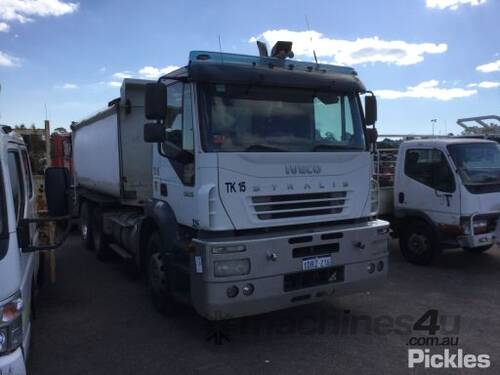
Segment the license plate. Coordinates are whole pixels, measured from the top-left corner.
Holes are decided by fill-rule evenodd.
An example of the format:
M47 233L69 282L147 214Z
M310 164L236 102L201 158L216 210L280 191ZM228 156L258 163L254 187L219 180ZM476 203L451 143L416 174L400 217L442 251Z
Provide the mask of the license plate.
M302 269L305 270L310 270L322 268L329 267L332 265L332 261L331 256L319 256L321 257L317 257L307 258L302 260Z

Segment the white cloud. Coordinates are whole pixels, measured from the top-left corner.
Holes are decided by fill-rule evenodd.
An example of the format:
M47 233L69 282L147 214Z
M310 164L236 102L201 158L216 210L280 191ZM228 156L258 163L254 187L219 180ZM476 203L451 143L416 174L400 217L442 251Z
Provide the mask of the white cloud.
M446 9L457 10L460 5L464 5L468 4L472 6L477 6L486 3L486 0L426 0L426 7L431 8Z
M159 68L151 66L145 66L137 71L136 72L128 70L114 73L111 77L111 81L100 82L101 84L105 84L111 87L117 88L121 87L123 79L128 78L136 78L154 80L170 72L179 68L179 66L169 65L162 68Z
M122 83L121 81L108 81L110 82L106 82L106 84L112 87L119 88L121 87Z
M75 12L78 8L80 4L64 1L66 0L0 0L0 20L7 21L15 21L23 23L34 21L33 17L61 16ZM7 25L7 29L2 31L8 31L9 27L5 22L2 22L3 25Z
M477 70L484 73L488 73L493 72L500 71L500 59L493 61L493 62L477 66L476 69Z
M410 86L405 91L393 90L375 90L376 95L383 99L417 98L435 99L443 101L447 101L458 98L466 97L477 94L477 90L473 89L455 88L447 88L439 87L439 81L435 80L431 80L422 82L416 86Z
M338 64L349 65L378 62L399 65L411 65L424 61L424 54L440 54L447 51L447 43L410 43L398 40L389 41L380 39L376 36L365 38L359 38L355 40L347 40L330 38L316 31L292 31L283 29L281 30L268 30L257 36L250 38L249 42L253 43L258 40L265 40L271 47L277 40L286 40L293 41L293 50L296 55L312 58L314 49L319 59L325 59Z
M166 74L179 68L179 67L173 65L169 65L163 68L158 68L151 66L146 66L140 69L138 72L139 77L147 79L156 79Z
M4 52L0 51L0 67L16 67L20 65L21 63L21 59L14 56L8 54Z
M55 87L59 89L70 90L78 89L80 87L76 84L70 83L65 83L61 85L56 85Z
M115 79L122 80L126 78L130 78L133 77L133 73L130 71L124 71L122 72L117 72L112 75L113 78Z
M466 86L471 87L476 87L488 89L491 88L495 88L500 87L500 82L490 81L481 81L483 82L475 83L471 83Z
M7 23L3 22L0 22L0 32L8 32L10 28L10 27Z

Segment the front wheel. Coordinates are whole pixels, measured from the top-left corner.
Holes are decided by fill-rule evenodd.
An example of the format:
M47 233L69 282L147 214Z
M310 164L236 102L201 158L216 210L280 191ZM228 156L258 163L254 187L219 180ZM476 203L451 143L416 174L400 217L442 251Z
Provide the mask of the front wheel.
M169 314L175 310L175 303L173 300L170 290L170 281L168 269L168 263L165 254L161 251L162 247L161 240L159 233L153 233L148 243L147 251L148 255L147 268L147 277L148 285L154 306L160 313Z
M489 250L489 249L493 247L492 243L491 245L488 245L471 248L469 247L465 247L464 250L468 252L478 254L483 253Z
M400 248L405 259L411 263L419 265L429 265L433 260L438 250L435 237L433 232L429 225L423 222L410 222L402 231L400 239Z

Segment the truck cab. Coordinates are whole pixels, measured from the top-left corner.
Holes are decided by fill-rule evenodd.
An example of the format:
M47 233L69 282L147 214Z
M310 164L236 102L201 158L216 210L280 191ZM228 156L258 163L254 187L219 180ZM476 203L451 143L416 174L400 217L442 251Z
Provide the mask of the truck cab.
M409 261L419 264L429 264L440 249L461 247L470 252L479 253L486 251L498 242L499 234L500 198L500 146L495 142L482 139L452 138L404 141L399 147L395 172L393 192L395 227L400 238L400 244L403 254Z
M34 252L24 253L18 238L18 229L23 219L33 217L35 206L35 197L30 163L27 150L22 138L11 131L10 127L0 127L0 134L0 374L11 374L20 375L26 373L26 359L28 355L31 330L31 303L39 262L39 255Z

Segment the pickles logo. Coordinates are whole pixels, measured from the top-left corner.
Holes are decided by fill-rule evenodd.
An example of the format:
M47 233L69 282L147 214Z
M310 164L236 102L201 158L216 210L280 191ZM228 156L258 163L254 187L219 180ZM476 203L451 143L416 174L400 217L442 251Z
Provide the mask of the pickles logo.
M285 171L287 175L307 175L320 174L322 169L320 165L294 165L290 164L285 166Z
M489 368L491 364L489 354L465 354L462 349L459 349L455 352L445 349L442 354L436 353L430 353L430 349L408 349L408 368L414 368L418 365L422 365L426 368L470 368L468 369L477 368Z

